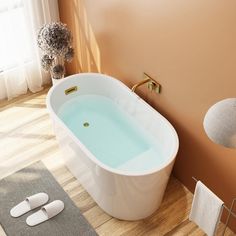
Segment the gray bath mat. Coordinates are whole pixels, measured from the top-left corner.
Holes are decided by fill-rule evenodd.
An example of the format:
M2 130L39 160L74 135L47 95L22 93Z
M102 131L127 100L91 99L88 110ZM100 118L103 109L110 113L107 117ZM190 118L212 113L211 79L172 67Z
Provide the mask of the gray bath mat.
M92 228L66 193L43 164L41 161L37 163L19 171L11 175L0 181L0 223L8 236L92 236L97 235L94 229ZM26 221L27 216L28 216L39 209L37 209L26 214L18 218L12 218L9 213L10 209L25 198L39 192L46 192L49 196L49 202L57 199L62 200L65 204L65 208L59 215L37 226L31 227L27 226Z

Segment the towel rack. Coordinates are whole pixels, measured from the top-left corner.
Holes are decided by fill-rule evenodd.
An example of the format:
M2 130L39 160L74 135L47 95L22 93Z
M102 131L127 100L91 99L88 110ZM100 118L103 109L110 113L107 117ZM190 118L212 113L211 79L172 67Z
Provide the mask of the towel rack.
M236 213L233 212L234 206L235 201L236 203L236 199L235 197L232 201L230 208L229 208L224 204L223 203L223 208L225 208L228 212L228 214L225 225L223 232L222 236L223 235L224 235L228 224L229 222L230 217L231 215L236 218ZM191 178L196 182L198 182L198 180L194 177Z

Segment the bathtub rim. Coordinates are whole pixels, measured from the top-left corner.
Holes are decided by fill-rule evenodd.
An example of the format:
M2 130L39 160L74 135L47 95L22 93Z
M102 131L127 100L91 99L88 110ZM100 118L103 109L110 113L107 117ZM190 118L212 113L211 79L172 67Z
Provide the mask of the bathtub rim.
M132 177L145 176L153 174L165 168L171 164L175 159L179 149L179 139L176 131L172 124L161 114L150 105L137 94L131 91L129 87L119 80L111 76L105 74L99 73L77 73L79 74L74 74L66 77L62 79L57 83L50 88L46 97L46 105L49 112L51 118L60 124L68 133L68 134L72 139L82 150L95 164L109 172L119 175ZM171 130L173 137L174 135L175 145L172 154L163 164L151 169L139 172L134 172L122 170L110 167L99 160L93 154L75 135L65 124L57 115L52 107L50 98L52 97L53 93L62 83L66 83L66 79L71 79L75 77L81 77L85 75L88 76L103 76L107 79L113 80L118 83L126 89L128 93L131 93L131 96L134 96L148 108L158 114L159 118L163 120L168 126Z

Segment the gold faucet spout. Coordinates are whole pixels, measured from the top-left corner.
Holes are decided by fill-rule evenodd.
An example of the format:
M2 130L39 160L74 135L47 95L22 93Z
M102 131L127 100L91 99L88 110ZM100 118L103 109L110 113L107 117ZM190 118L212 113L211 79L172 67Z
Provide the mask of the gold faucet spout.
M149 82L152 82L152 79L148 78L148 79L143 80L133 86L131 90L133 91L131 92L135 92L135 90L140 86Z
M148 89L151 91L155 91L156 93L160 93L161 86L158 82L153 79L148 75L145 73L143 74L145 79L136 84L131 88L132 92L136 92L135 91L138 87L147 83L148 85Z

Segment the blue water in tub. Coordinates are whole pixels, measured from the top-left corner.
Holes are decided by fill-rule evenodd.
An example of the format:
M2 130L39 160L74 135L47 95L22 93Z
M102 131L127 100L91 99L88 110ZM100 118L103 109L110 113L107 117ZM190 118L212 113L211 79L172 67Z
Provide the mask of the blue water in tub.
M153 142L154 138L149 135L129 114L124 111L112 100L106 97L98 95L82 95L74 98L63 104L59 110L58 115L66 125L78 138L95 157L104 164L110 167L122 170L131 171L143 171L155 168L163 163L164 159L160 149L157 144Z

